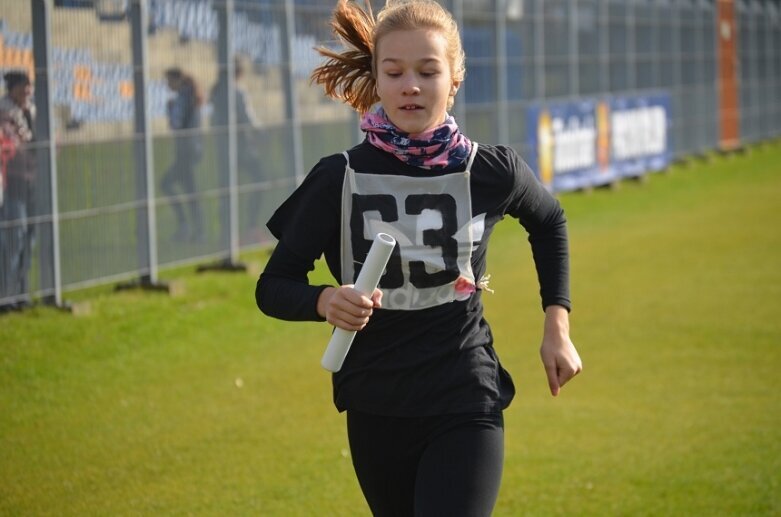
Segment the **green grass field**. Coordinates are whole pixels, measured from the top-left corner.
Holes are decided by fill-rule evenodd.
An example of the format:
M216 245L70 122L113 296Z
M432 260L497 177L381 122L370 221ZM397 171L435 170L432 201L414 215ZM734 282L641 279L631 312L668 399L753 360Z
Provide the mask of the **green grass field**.
M750 154L679 166L644 183L624 182L619 190L561 195L570 223L573 286L572 334L586 370L555 398L550 397L537 353L543 323L526 236L513 220L502 223L494 235L489 263L495 294L484 297L501 359L515 378L519 393L506 414L506 464L496 516L607 515L781 515L781 401L775 385L781 359L781 145L755 147ZM253 302L254 277L233 273L196 274L190 269L165 275L185 285L185 293L175 297L139 291L92 290L90 315L77 317L45 307L0 317L0 515L179 515L360 516L369 514L351 468L342 416L332 407L329 375L318 365L330 331L325 324L279 322L260 315Z

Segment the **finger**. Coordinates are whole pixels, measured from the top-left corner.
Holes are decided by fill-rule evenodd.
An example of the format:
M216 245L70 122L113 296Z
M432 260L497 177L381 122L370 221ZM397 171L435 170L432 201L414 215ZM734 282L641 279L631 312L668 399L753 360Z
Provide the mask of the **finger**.
M574 373L571 371L565 371L561 370L563 371L559 371L558 379L558 383L560 387L562 387L573 377Z
M331 323L335 324L339 322L350 326L359 327L365 326L368 321L370 314L366 314L367 310L363 310L358 315L351 311L347 311L335 309L329 313Z
M371 299L359 292L353 288L343 289L343 298L347 301L353 305L360 307L369 309L373 307L373 303Z
M330 323L335 327L346 331L350 331L357 332L363 330L364 326L350 325L344 322L337 321Z
M368 320L366 319L357 321L350 317L343 317L333 316L328 318L328 322L334 326L345 330L352 331L357 331L362 330L365 326Z
M346 291L343 296L336 296L332 301L332 307L336 310L349 314L355 317L367 317L371 315L373 304L370 300L360 295L356 297L349 296Z
M559 384L562 386L570 379L575 375L575 370L572 368L567 366L563 366L558 369L558 374Z
M561 385L559 379L557 368L555 364L545 364L545 369L548 381L550 391L553 396L557 396L560 390Z
M372 296L372 301L375 309L376 308L380 308L382 307L382 303L383 293L380 289L375 289L375 290Z
M572 367L561 368L558 373L559 386L562 387L570 380L578 374L579 374L582 369L578 364Z

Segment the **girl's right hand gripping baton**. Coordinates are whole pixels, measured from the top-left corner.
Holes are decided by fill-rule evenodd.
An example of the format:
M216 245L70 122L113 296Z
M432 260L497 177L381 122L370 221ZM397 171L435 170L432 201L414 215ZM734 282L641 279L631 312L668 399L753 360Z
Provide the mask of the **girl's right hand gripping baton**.
M395 239L390 235L385 233L378 233L373 242L353 288L365 296L370 297L378 285L388 261L396 243ZM357 331L349 331L336 327L321 361L321 365L327 370L337 373L341 368Z

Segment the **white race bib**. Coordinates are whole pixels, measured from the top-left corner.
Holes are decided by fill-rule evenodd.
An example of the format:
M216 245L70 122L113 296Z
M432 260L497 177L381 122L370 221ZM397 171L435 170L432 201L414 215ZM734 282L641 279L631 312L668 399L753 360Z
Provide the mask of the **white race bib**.
M383 293L383 308L398 310L414 310L427 308L458 300L466 300L475 290L475 280L471 265L472 252L482 238L485 213L473 219L471 211L470 171L445 174L434 177L418 177L357 173L347 165L342 195L342 278L344 283L354 283L376 233L384 232L392 235L398 241L379 286Z

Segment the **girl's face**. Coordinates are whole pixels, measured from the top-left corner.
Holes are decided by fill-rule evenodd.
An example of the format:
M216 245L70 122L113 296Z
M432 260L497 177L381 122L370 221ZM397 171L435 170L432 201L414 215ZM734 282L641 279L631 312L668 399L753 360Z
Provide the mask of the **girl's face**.
M444 123L449 98L455 95L458 84L453 80L451 67L447 57L447 46L445 38L438 31L424 29L389 32L377 42L377 94L384 109L393 124L401 130L411 134L418 134Z

